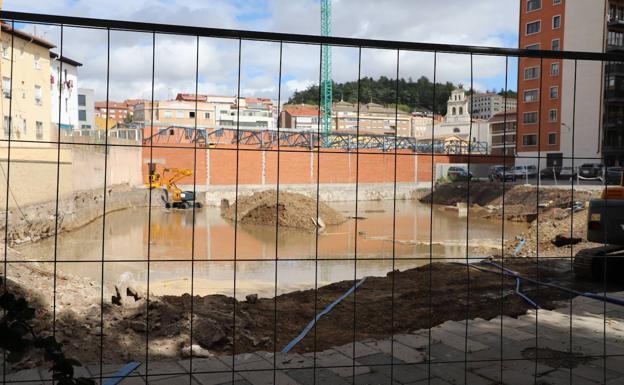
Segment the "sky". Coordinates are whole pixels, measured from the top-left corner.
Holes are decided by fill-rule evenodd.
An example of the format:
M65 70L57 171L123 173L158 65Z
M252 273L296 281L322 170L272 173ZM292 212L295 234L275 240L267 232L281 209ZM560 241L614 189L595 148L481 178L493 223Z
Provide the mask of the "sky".
M153 43L151 34L112 31L109 40L105 31L79 28L63 28L63 55L83 63L79 70L79 87L94 88L97 99L105 99L107 92L111 101L129 98L151 98L153 71L155 100L173 97L179 92L194 93L197 84L198 93L226 95L237 95L239 42L232 40L157 34ZM517 47L519 0L332 0L332 36L502 47ZM319 35L320 31L320 0L4 0L4 10L220 28L281 32ZM319 82L319 46L283 44L280 76L280 43L243 41L241 45L240 96L268 97L283 102L295 92ZM472 85L478 90L501 89L505 84L505 58L474 56ZM364 49L362 53L360 76L397 78L397 51ZM466 55L439 54L437 58L436 80L471 85L470 57ZM399 52L399 77L416 79L423 75L433 80L433 54L424 52ZM353 48L335 47L332 52L332 77L337 82L358 80L358 51ZM57 45L56 52L60 51L60 26L24 25L20 27L44 37ZM509 60L508 88L515 89L516 77L515 61Z

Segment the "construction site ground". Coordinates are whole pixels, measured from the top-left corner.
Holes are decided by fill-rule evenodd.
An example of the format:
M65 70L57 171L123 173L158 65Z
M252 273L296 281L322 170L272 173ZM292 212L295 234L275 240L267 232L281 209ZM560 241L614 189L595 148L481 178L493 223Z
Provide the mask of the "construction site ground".
M144 363L121 383L125 385L149 383L207 385L229 384L246 385L286 384L291 385L324 384L493 384L620 384L624 382L624 312L620 306L606 305L598 301L579 297L572 300L554 303L554 310L531 310L519 317L500 316L487 320L478 317L467 322L448 321L431 328L395 333L380 339L369 338L310 353L276 353L270 349L255 352L199 358L174 359ZM91 364L77 369L77 376L107 379L119 371L124 364ZM50 372L41 367L6 375L8 381L25 381L29 384L38 385L50 380ZM623 298L624 292L611 294Z

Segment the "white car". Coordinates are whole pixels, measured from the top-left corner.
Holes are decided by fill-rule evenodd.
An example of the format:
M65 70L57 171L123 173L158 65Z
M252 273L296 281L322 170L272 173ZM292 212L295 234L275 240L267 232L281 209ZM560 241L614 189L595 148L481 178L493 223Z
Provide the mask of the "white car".
M535 166L530 165L528 166L517 166L513 167L513 172L517 179L518 178L527 177L532 178L537 176L537 167Z

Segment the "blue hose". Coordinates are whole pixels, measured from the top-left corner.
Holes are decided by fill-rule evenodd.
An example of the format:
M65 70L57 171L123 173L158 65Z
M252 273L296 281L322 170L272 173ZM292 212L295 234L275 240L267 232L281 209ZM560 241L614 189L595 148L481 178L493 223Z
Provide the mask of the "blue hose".
M319 313L316 316L313 320L309 322L299 335L290 342L282 349L282 353L287 353L308 334L315 324L320 318L328 313L337 305L343 300L356 290L359 286L363 284L367 277L364 277L359 281L340 297L330 304L323 310Z
M525 243L527 241L523 238L522 238L520 243L517 246L514 251L513 255L515 256L520 250Z
M494 266L504 271L509 275L514 277L545 286L565 291L576 295L609 303L617 305L624 306L624 299L610 296L604 295L588 292L582 292L572 289L567 288L554 284L550 283L546 283L531 279L519 276L516 272L490 261L484 261L484 263Z

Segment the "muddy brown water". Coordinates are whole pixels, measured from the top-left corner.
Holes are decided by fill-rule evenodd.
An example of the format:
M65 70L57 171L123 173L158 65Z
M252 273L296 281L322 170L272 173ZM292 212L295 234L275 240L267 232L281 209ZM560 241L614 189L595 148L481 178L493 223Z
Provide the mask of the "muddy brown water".
M472 258L479 258L501 249L502 223L469 216L468 231L466 218L434 206L432 223L430 206L416 201L397 201L395 211L392 201L358 202L357 213L358 220L350 219L344 224L328 228L317 237L315 233L282 228L275 227L234 225L220 217L219 208L206 207L196 211L194 226L192 210L182 211L159 208L136 208L111 213L77 230L59 235L57 241L57 267L60 272L85 276L96 282L101 282L103 264L105 281L115 283L124 275L132 278L137 286L147 287L154 294L181 294L185 293L233 295L235 278L237 299L254 292L264 296L274 296L277 281L277 294L365 276L383 276L393 269L403 270L423 265L432 260L465 260L467 254ZM26 258L52 262L54 258L54 237L17 248ZM527 228L524 224L505 222L505 239L511 239ZM347 203L332 203L331 206L346 216L355 217L355 202ZM430 246L430 227L432 231Z

